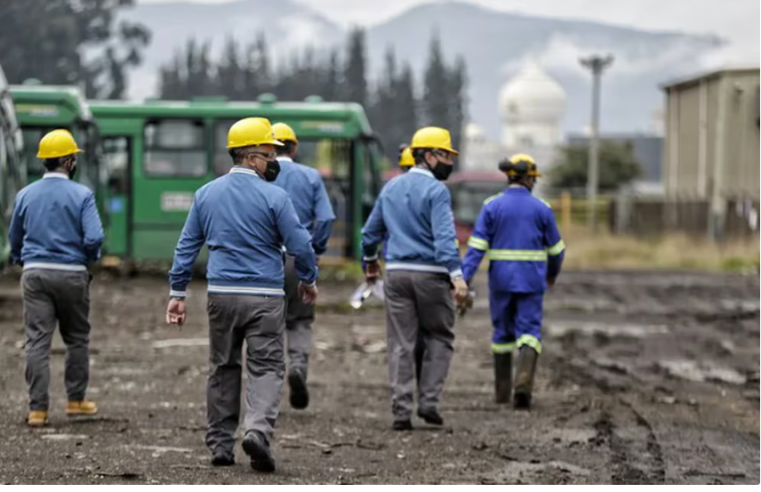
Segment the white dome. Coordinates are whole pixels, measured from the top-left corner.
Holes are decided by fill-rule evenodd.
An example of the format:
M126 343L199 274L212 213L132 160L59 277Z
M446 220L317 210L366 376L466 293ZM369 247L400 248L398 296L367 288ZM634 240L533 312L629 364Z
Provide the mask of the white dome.
M465 139L471 141L480 141L485 140L485 135L483 130L478 124L470 122L471 123L466 124L464 132Z
M530 121L545 122L556 121L562 117L566 107L566 95L561 85L546 74L536 62L531 61L512 79L505 84L500 93L499 100L500 110L503 118L513 121L525 122Z

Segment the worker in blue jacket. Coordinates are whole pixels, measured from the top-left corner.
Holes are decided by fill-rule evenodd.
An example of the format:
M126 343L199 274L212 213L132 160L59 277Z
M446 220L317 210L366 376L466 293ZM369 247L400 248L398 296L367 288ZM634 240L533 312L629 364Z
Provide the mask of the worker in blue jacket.
M417 339L414 351L415 375L419 390L424 353L425 353L426 334L423 330L419 330ZM415 161L412 154L412 150L408 144L400 144L399 151L398 163L403 172L406 173L415 166ZM384 259L385 257L385 245L384 247Z
M91 327L89 320L89 286L91 278L86 267L99 259L104 236L93 191L72 180L76 172L77 156L81 151L70 132L59 129L47 133L40 141L37 157L43 160L46 171L42 179L25 187L16 196L9 232L12 264L24 265L21 282L23 292L26 363L25 376L29 392L29 410L27 425L40 428L48 423L50 373L49 364L52 340L57 323L66 348L65 384L68 400L66 416L95 415L98 409L95 403L85 399L89 381L89 336Z
M274 472L275 462L270 450L270 442L277 419L285 369L283 346L285 319L283 245L295 259L295 271L301 282L298 289L304 303L313 304L317 295L315 257L310 234L302 225L287 192L272 184L281 170L274 148L282 144L274 138L270 122L263 118L248 118L237 122L229 129L227 146L234 163L229 173L212 181L197 191L175 251L173 265L169 274L170 298L166 316L168 323L182 325L186 317L185 299L193 265L204 243L208 244L208 308L210 335L210 368L207 386L207 428L206 443L212 453L212 466L229 466L234 464L235 433L239 422L241 387L241 354L244 341L246 346L247 381L243 449L251 459L251 468L263 472Z
M459 304L467 298L468 290L462 274L461 261L457 247L449 190L443 183L453 170L453 160L457 153L452 147L450 133L443 128L427 127L417 131L413 137L411 147L416 166L408 172L393 179L383 187L362 233L362 246L367 282L373 282L380 277L379 246L387 238L386 261L386 276L384 290L387 313L388 367L392 393L393 430L412 430L411 420L414 385L414 350L419 329L428 335L422 367L417 415L429 424L444 425L438 406L453 354L455 308L453 295Z
M515 383L514 404L516 408L530 408L535 370L538 357L542 350L541 328L543 313L543 296L547 287L553 285L561 270L565 247L559 233L553 213L547 203L533 196L531 192L540 174L533 158L525 154L517 154L499 164L499 169L507 174L508 186L505 191L485 201L470 240L463 264L464 279L470 284L484 255L489 257L489 299L493 327L492 350L494 357L496 402L505 404L510 400L512 384L512 353L516 348L519 352Z
M312 246L318 258L327 251L332 225L336 218L331 207L330 201L321 176L318 171L294 161L298 150L298 139L293 129L287 124L281 122L273 125L274 137L285 145L276 148L281 170L274 184L285 190L290 197L302 225L312 233ZM315 316L314 306L303 302L298 294L299 279L295 269L294 258L288 254L285 265L285 287L287 303L286 326L288 359L289 357L288 379L291 406L296 409L305 409L309 403L309 393L307 387L308 364L312 337L312 326Z

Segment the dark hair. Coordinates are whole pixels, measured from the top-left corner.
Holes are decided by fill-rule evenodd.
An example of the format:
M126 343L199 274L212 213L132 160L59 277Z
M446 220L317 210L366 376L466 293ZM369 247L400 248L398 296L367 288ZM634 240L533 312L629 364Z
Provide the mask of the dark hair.
M240 165L248 154L251 152L254 146L246 146L244 147L240 147L229 149L229 154L232 158L235 165Z
M413 157L415 161L416 164L421 164L425 163L425 161L424 157L426 153L427 152L431 151L432 153L432 149L426 148L417 148L412 150Z
M276 146L275 148L278 156L283 155L290 155L296 145L295 142L289 141L285 140L287 141L283 141L284 146Z
M44 159L43 163L46 170L48 171L52 171L59 168L63 165L65 161L69 159L72 156L66 156L62 157Z

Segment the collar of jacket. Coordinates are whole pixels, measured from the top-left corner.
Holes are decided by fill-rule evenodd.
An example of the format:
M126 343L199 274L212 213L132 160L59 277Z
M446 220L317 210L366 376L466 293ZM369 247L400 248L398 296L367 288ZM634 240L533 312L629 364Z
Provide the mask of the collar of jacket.
M422 174L431 178L435 179L433 174L430 170L420 167L413 167L409 172L409 173L413 173Z
M230 173L237 173L248 174L254 176L258 178L260 177L257 172L248 168L241 166L236 165L231 168Z
M50 172L46 172L43 176L43 179L53 178L70 180L69 176L61 172L55 171L48 171Z
M278 161L285 162L293 162L293 160L291 157L287 156L278 156L277 159Z

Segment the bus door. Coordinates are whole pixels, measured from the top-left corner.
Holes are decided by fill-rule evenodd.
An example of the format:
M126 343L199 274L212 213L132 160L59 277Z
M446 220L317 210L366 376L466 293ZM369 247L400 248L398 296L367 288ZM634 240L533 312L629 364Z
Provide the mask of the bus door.
M132 204L130 210L132 214L131 225L131 252L133 260L171 260L194 197L195 192L212 178L209 168L210 144L204 121L200 118L157 118L146 121L141 144L134 147L137 157L131 185ZM199 261L205 261L208 251L204 248L199 257Z
M109 220L105 231L106 239L104 248L107 255L123 258L131 259L130 235L132 190L132 160L134 139L130 136L107 136L102 138L103 156L103 171L106 183L103 199Z

